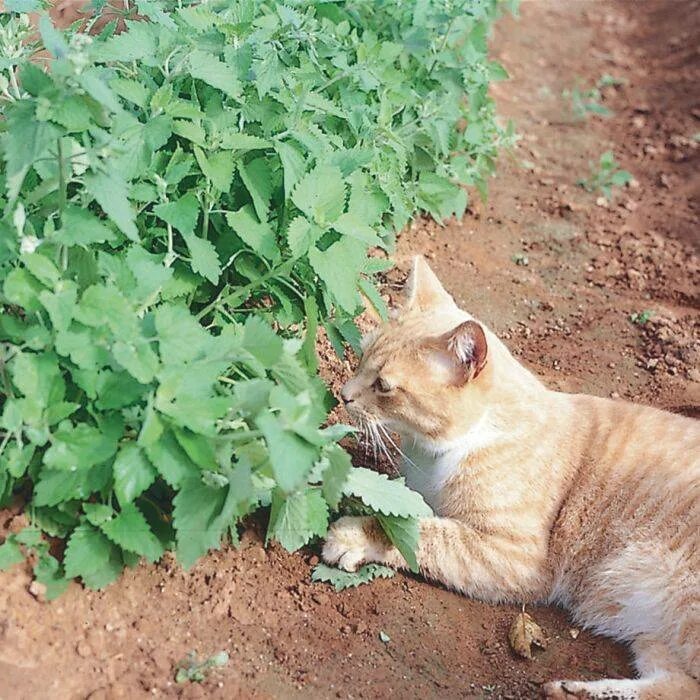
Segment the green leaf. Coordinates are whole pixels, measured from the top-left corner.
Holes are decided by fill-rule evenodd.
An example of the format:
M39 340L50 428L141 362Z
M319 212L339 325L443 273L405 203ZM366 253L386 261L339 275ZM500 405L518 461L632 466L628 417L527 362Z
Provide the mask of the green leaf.
M127 197L128 189L125 182L112 172L108 175L103 173L92 173L85 175L84 181L86 190L91 194L106 214L131 241L138 241L139 237L135 222L135 213Z
M156 205L153 210L156 215L172 226L183 234L193 234L199 215L199 204L196 196L191 192L189 192L177 200Z
M246 164L240 163L239 170L242 179L246 187L252 198L254 207L258 217L262 221L266 221L268 214L272 192L272 174L265 158L258 158Z
M53 262L43 255L39 253L30 253L22 256L22 261L31 274L48 287L53 287L59 280L61 275Z
M343 212L346 197L345 186L341 171L337 167L320 165L304 176L297 184L292 195L293 202L307 217L320 226L324 226L335 221Z
M291 221L287 230L287 241L293 257L297 258L307 254L310 248L316 243L323 233L322 229L312 224L304 216L297 216Z
M333 297L334 301L344 310L353 315L360 303L360 299L357 289L358 276L365 259L365 246L352 238L346 237L335 243L323 251L314 247L309 252L309 260L314 270L324 283Z
M325 457L328 461L328 465L324 470L322 474L322 493L328 504L331 508L336 508L340 500L350 472L352 468L352 463L349 455L343 448L338 445L333 445L325 449Z
M196 158L202 172L209 181L222 193L228 193L230 189L235 167L235 161L233 155L226 151L221 151L210 153L207 155L199 148L195 146L194 151Z
M110 458L116 452L116 443L111 437L105 434L98 428L82 423L74 427L64 427L54 433L51 444L44 456L44 463L48 468L69 471L83 471Z
M247 205L236 211L226 213L226 220L240 238L253 250L271 260L279 259L279 251L274 232L266 220L259 221L254 214L251 206Z
M390 578L396 575L394 571L388 567L376 564L368 564L363 566L355 572L347 572L327 565L319 562L314 568L312 572L312 580L318 582L327 582L334 586L335 590L339 591L349 588L353 588L378 578Z
M8 569L15 564L24 561L25 557L18 543L9 536L0 547L0 571Z
M130 503L153 483L157 473L139 446L133 443L127 443L122 446L118 453L113 466L114 474L114 489L121 506Z
M326 532L328 524L328 507L319 489L309 488L290 495L285 498L278 491L273 494L271 514L267 537L276 539L288 551L293 552L306 544L315 536L323 536Z
M300 151L292 145L288 143L280 141L275 141L275 148L279 156L282 163L284 176L284 187L285 199L290 199L294 188L304 174L306 169L306 165L304 157Z
M177 558L184 568L188 569L203 555L210 549L214 549L220 546L223 531L228 524L220 523L217 519L223 507L226 497L226 488L213 488L205 484L198 478L192 478L182 482L180 490L174 499L173 522L176 530L177 548Z
M160 558L164 551L163 546L151 530L143 515L134 504L128 503L121 506L121 512L114 518L102 524L101 529L108 538L116 544L126 550L144 557L149 561L153 562Z
M277 417L270 412L257 415L256 424L264 435L270 455L270 459L273 473L280 488L287 492L291 492L300 485L311 470L318 453L317 448L295 433L284 428Z
M159 367L158 357L147 342L138 342L116 341L112 347L112 352L116 361L138 381L144 384L148 384L154 379Z
M231 97L236 98L241 94L241 85L233 69L221 61L213 54L197 49L190 54L188 61L190 74L194 77L220 90Z
M198 474L198 469L181 447L172 432L166 431L157 441L144 447L148 459L167 483L174 489L180 488L183 482L194 479Z
M62 594L66 589L70 581L62 572L61 567L57 559L47 552L41 554L38 558L33 568L33 571L36 581L44 586L46 590L45 595L46 600L53 600Z
M63 560L63 564L66 578L72 578L92 574L107 565L112 551L112 546L108 539L100 531L88 524L82 524L75 529L69 539Z
M348 476L343 492L346 496L354 496L361 499L368 506L382 514L409 518L414 517L431 517L432 511L419 493L413 491L406 486L403 478L391 480L385 475L368 469L358 467L351 470Z
M419 522L416 518L408 517L406 518L376 514L377 519L385 533L390 540L406 560L411 570L416 574L419 570L416 554L418 549L420 532L419 531Z
M116 234L89 211L69 204L64 211L61 219L62 223L61 227L54 235L54 240L61 244L70 246L74 245L89 246L97 243L112 242L116 239Z
M193 234L189 234L184 236L191 258L190 262L192 269L195 273L200 274L209 280L213 285L217 283L221 274L221 264L215 247L210 241L200 238Z
M267 368L272 368L279 360L283 351L283 343L281 338L270 327L265 321L258 317L254 316L249 316L244 326L243 343L244 348L249 352Z

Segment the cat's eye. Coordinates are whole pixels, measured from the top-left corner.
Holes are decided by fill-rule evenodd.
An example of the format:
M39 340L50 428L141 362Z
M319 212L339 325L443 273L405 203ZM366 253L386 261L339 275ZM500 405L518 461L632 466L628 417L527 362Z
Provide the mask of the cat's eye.
M392 387L382 376L378 376L376 380L374 381L373 386L374 390L379 393L383 393L385 394L391 392Z

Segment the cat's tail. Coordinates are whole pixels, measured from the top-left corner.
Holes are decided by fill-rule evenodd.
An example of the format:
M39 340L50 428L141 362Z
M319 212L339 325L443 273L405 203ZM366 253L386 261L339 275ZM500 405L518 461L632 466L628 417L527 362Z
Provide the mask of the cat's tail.
M700 683L687 673L677 664L664 644L645 636L640 636L631 644L635 657L635 665L640 675L637 679L606 679L595 681L557 681L545 684L543 688L544 697L550 700L572 700L579 698L630 700L700 700Z

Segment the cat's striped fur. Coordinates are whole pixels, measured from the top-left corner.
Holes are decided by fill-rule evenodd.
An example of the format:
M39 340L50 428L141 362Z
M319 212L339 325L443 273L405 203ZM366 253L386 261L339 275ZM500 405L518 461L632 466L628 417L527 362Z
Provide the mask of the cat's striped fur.
M357 375L344 386L342 394L350 413L367 423L400 433L404 458L401 468L410 484L423 493L437 515L421 521L418 560L423 575L464 593L488 601L554 601L568 608L578 624L631 643L639 679L586 682L557 681L544 686L547 697L644 698L700 698L700 551L700 424L692 419L625 402L551 391L526 369L485 326L457 307L422 258L415 260L407 306L401 316L370 336ZM325 560L351 570L368 560L400 568L407 564L371 518L342 518L331 527L324 549Z

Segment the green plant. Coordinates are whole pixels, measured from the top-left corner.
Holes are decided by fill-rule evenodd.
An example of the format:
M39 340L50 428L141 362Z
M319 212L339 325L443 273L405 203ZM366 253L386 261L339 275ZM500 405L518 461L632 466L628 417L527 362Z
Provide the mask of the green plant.
M563 98L569 101L571 110L575 119L584 121L589 114L594 114L600 116L610 116L613 112L601 103L602 96L599 88L612 83L603 82L603 77L596 87L584 90L577 86L570 90L568 89L564 90L562 94Z
M179 662L175 677L176 683L195 682L204 682L206 674L210 669L224 666L229 662L229 656L227 652L223 651L217 653L206 659L199 661L195 651L188 653L187 658Z
M654 310L643 310L643 311L630 314L629 318L631 322L637 325L644 325L651 319L654 314Z
M577 184L583 187L590 192L600 191L609 201L612 197L614 187L621 187L627 184L633 179L631 173L625 170L619 169L619 165L616 161L612 151L608 151L602 154L597 165L590 162L591 174L589 178L579 180Z
M185 567L225 539L236 543L239 520L259 507L270 507L268 536L292 551L325 533L330 514L342 508L380 513L387 532L410 559L415 517L430 511L404 484L352 466L337 440L353 431L344 425L323 426L333 401L316 373L315 333L322 325L339 355L360 340L353 318L361 308L360 291L384 314L385 310L371 279L389 263L369 253L375 247L390 249L396 232L421 208L440 220L465 210L467 184L484 193L498 149L513 135L496 124L487 84L506 73L486 58L486 34L498 10L497 0L273 3L215 0L206 4L138 0L120 35L112 21L94 36L76 31L59 32L42 15L38 39L24 14L11 12L0 19L0 149L2 153L0 243L0 379L3 385L0 449L0 506L21 492L34 528L67 541L62 563L51 557L56 579L80 577L87 586L101 588L142 557L154 561L171 548ZM38 10L35 0L7 0L7 10ZM42 47L53 56L45 71L31 57ZM5 553L16 555L21 541L7 540Z

